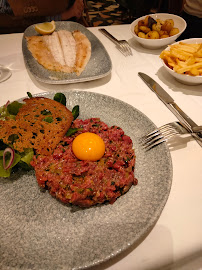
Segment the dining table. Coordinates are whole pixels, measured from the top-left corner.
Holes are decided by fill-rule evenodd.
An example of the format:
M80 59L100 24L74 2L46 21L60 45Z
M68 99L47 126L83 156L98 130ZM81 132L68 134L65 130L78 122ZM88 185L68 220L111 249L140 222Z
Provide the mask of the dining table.
M22 49L23 33L4 34L0 35L0 64L9 68L12 73L11 77L0 83L0 106L23 97L29 92L33 95L56 91L60 92L73 90L93 92L109 96L122 101L132 106L141 112L147 117L158 127L170 122L177 121L176 117L148 87L138 75L138 72L146 73L162 86L165 91L170 94L180 108L188 114L198 125L202 125L202 85L186 85L179 82L167 72L163 66L159 55L165 47L154 50L145 48L134 40L130 31L130 24L105 26L103 27L119 40L127 40L132 50L132 56L124 56L109 39L100 32L98 27L89 27L88 30L95 35L104 46L110 57L113 69L106 76L93 80L73 83L59 84L50 84L39 81L30 73L25 64ZM177 138L172 144L167 143L172 162L172 184L167 201L160 216L151 229L145 236L115 256L92 267L97 270L149 270L166 269L197 270L202 269L202 148L191 135L187 134ZM30 269L22 266L10 267L3 264L2 269ZM6 256L0 241L0 261Z

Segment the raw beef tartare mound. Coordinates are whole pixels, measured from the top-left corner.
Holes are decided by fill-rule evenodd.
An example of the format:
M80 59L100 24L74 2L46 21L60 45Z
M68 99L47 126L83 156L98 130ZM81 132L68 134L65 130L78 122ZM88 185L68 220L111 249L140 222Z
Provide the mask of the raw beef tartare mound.
M124 131L119 127L115 126L109 127L98 118L93 118L85 120L76 119L72 124L71 128L75 129L78 131L69 137L65 136L55 150L52 155L46 156L43 155L35 156L31 164L34 168L39 186L48 189L51 195L55 197L64 203L68 203L80 206L81 207L89 207L96 204L100 204L108 201L112 203L120 196L128 191L132 185L136 185L138 180L134 178L135 155L130 137L124 134ZM80 160L74 155L72 148L73 141L80 133L89 132L99 135L103 140L105 144L105 152L101 159L96 161Z

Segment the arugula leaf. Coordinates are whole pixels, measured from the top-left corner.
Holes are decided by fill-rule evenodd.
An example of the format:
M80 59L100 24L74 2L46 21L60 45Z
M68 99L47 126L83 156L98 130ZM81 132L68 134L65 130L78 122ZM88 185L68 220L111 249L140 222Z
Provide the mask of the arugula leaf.
M31 93L29 92L27 92L28 97L31 98L33 97Z
M79 105L77 105L73 107L72 112L72 113L74 120L79 116Z
M19 111L19 110L23 105L24 104L17 102L19 101L15 101L11 103L7 106L7 110L9 114L13 115L17 115Z
M28 149L26 149L22 155L21 160L22 161L28 164L29 165L34 155L34 152L32 148Z
M65 107L66 105L66 96L62 93L56 93L54 97L54 100L64 105Z
M72 135L76 133L78 131L82 130L82 128L69 128L66 134L67 137Z

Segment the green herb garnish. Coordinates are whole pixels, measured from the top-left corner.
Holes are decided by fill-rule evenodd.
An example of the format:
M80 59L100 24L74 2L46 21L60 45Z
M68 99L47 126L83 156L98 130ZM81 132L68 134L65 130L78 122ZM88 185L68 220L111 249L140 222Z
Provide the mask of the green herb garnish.
M62 93L56 93L54 97L54 100L64 105L65 107L66 105L66 96Z
M7 110L9 114L13 115L17 115L19 111L19 110L23 105L24 104L17 102L19 101L15 101L11 103L7 106Z
M77 105L73 107L72 112L72 113L74 120L79 116L79 105Z

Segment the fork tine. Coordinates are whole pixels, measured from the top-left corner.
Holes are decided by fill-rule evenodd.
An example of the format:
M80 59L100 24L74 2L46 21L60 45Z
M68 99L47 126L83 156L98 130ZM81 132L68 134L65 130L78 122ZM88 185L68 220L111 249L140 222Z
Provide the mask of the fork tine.
M152 136L157 133L159 133L159 129L157 129L144 136L139 140L142 141L143 141L148 139Z
M164 137L161 139L159 139L150 144L149 144L144 147L146 151L147 151L156 146L161 144L162 143L167 141Z
M146 146L151 144L158 140L162 139L163 137L162 133L161 132L157 132L152 135L146 138L142 143L143 146Z
M180 133L176 130L174 126L172 126L172 123L168 123L170 124L166 124L157 129L142 137L141 143L146 150L149 150L155 146L156 146L166 141L170 138Z
M130 46L126 41L126 46L130 56L134 55L133 54Z
M153 133L149 135L142 144L144 149L148 151L149 150L155 146L156 146L166 141L167 140L162 134L159 130L155 130L155 132L151 132Z
M154 133L150 135L145 137L141 142L142 145L145 145L161 138L162 136L162 134L158 131L154 132Z
M129 53L127 47L124 42L121 42L120 44L127 56L129 55Z
M133 55L132 52L131 48L127 41L126 42L126 46L128 50L130 56L131 55L132 56Z
M120 48L125 56L128 56L128 52L125 46L123 45L125 44L119 43Z
M120 44L128 56L131 55L132 55L132 51L128 43L126 42L128 41L123 40L119 42L121 43Z
M126 58L127 54L121 45L119 45L121 44L117 45L117 48Z

